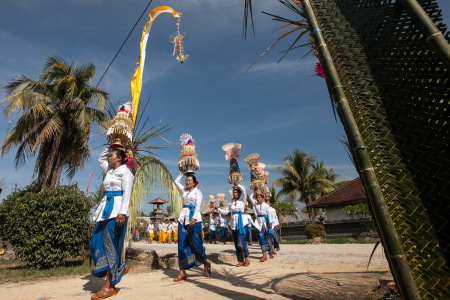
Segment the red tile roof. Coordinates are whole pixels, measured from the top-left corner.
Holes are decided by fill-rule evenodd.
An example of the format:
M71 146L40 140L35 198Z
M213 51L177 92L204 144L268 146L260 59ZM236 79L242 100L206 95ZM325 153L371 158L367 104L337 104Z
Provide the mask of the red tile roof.
M148 202L150 204L164 204L169 202L159 198L157 198L152 201Z
M329 193L308 205L308 207L324 207L337 205L348 204L352 204L367 201L364 188L361 181L359 177Z

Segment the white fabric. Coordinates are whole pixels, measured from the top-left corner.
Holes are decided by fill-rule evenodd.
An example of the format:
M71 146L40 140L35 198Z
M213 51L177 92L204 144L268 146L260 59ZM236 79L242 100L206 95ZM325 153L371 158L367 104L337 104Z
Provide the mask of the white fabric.
M264 226L267 230L266 226L266 222L264 217L258 217L258 215L268 215L269 219L269 223L273 223L272 215L270 210L270 206L266 203L264 201L260 204L255 200L252 193L250 196L250 200L253 206L253 207L255 214L255 218L254 225L260 232Z
M275 226L279 225L279 219L278 219L276 210L272 207L270 207L270 212L271 210L272 217L271 219L273 220L272 225L272 230Z
M114 196L114 205L111 213L108 219L116 218L118 214L123 214L127 216L129 215L128 208L133 184L134 176L125 164L115 169L111 168L108 163L109 148L104 148L98 160L101 168L106 174L103 183L103 187L105 191L123 191L123 196ZM99 222L104 220L102 217L103 212L106 202L107 197L104 196L96 210L93 217L93 222Z
M240 212L244 213L245 209L245 205L246 193L244 188L241 184L237 186L241 192L240 198L236 201L232 200L232 201L228 206L228 207L224 209L220 208L218 210L221 215L225 215L231 212L231 213L236 212ZM239 214L231 214L230 221L230 226L232 230L237 230ZM246 221L243 214L243 217L242 215L244 226L246 225ZM221 227L226 227L226 225L224 226L221 225Z
M244 225L247 226L251 227L253 222L253 221L250 215L248 214L244 214L243 217L244 221Z
M213 215L214 214L210 213L209 218L210 220L209 229L212 230L216 231L217 229L217 225L218 219L217 217L213 217Z
M183 173L180 173L176 179L175 183L178 189L182 196L183 202L183 206L193 204L195 207L193 218L197 220L196 222L202 222L200 210L201 204L203 197L202 193L198 188L194 188L191 192L181 184L181 178L183 177ZM189 224L189 216L190 208L183 208L180 213L178 221L182 224L187 225Z

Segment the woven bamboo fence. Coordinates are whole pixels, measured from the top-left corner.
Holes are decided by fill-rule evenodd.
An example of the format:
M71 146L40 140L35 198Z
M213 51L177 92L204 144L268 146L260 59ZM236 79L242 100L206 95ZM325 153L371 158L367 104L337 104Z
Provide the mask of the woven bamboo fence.
M364 169L357 165L367 191L380 192L381 207L369 196L372 209L379 209L381 213L375 216L379 227L393 225L393 235L383 234L384 228L379 228L383 244L387 249L393 244L399 244L401 253L387 254L395 278L405 299L450 299L450 86L450 65L437 55L419 22L409 14L401 4L412 0L296 0L297 4L305 11L305 4L310 3L318 27L314 28L311 17L307 17L313 34L322 36L323 42L315 37L315 49L328 48L329 58L319 54L328 76L327 82L332 100L341 120L345 119L345 108L341 103L347 104L362 142L352 138L351 128L343 121L350 143L357 155L361 152L368 157L370 167ZM436 1L418 1L448 42L449 36ZM332 70L326 63L331 63L338 78L338 84L331 82ZM398 268L402 258L405 262L408 275ZM370 182L370 176L364 176L366 171L374 174L374 180ZM414 286L407 286L409 275Z

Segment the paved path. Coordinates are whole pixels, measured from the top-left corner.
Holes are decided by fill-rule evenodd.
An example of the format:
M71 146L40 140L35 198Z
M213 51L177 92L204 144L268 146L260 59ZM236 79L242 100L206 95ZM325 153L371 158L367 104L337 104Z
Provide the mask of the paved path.
M281 245L282 249L276 257L263 263L258 261L260 254L258 246L251 246L251 266L237 268L232 244L226 245L220 244L214 245L206 244L207 255L218 254L219 261L212 263L212 278L204 278L200 267L188 271L188 281L175 284L171 279L177 275L178 270L172 269L152 270L147 267L136 267L126 275L118 286L120 290L118 294L110 299L118 300L123 299L206 299L210 300L224 299L361 299L367 296L376 285L381 274L388 270L388 266L380 247L376 251L369 269L366 273L366 266L374 244L321 245ZM90 295L101 287L103 281L87 274L83 276L52 279L36 282L11 283L0 285L1 299L14 300L90 299ZM176 253L177 246L173 244L149 244L144 242L132 243L133 248L153 249L159 254Z

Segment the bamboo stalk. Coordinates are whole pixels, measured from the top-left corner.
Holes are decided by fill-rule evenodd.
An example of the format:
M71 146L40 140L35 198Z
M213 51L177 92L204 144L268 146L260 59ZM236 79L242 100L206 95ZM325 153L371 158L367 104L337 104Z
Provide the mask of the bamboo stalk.
M391 269L401 294L404 299L420 299L419 293L407 262L384 198L361 135L354 118L337 72L320 29L318 23L311 5L310 0L300 0L301 5L311 29L311 33L317 48L319 57L324 67L325 72L330 82L330 86L329 91L337 108L339 116L346 132L350 146L352 147L356 165L363 183L378 226L382 242L387 254Z
M432 47L436 55L442 62L446 67L448 72L450 70L450 45L444 37L442 33L437 27L428 15L421 6L416 0L397 0L401 5L415 21L425 36L426 40Z

